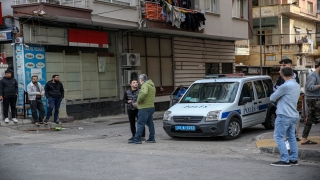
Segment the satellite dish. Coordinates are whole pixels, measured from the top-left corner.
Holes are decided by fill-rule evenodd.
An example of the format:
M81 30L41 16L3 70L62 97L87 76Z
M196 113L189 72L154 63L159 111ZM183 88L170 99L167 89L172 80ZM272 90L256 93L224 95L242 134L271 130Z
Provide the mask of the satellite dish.
M129 61L131 65L135 65L136 64L136 60L137 58L135 54L131 54L129 57Z

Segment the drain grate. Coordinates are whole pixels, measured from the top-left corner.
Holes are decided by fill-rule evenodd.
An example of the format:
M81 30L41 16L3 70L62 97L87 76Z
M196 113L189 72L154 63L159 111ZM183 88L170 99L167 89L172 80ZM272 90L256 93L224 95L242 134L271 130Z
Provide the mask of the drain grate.
M10 146L14 146L23 145L20 143L8 143L3 145Z

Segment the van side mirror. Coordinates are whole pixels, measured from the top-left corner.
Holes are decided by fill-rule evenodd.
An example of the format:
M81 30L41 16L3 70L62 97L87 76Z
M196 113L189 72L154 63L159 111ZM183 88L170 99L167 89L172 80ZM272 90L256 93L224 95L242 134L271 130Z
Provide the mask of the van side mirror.
M252 98L250 97L243 97L241 103L243 105L249 102L252 102Z

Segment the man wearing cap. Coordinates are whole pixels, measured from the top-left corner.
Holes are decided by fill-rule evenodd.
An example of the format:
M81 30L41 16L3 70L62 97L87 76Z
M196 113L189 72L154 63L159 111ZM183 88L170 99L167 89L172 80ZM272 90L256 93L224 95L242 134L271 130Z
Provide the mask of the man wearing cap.
M0 82L0 101L3 101L3 107L4 121L7 123L9 123L8 114L9 104L11 108L12 117L12 121L16 123L19 121L16 118L16 104L18 92L18 84L16 80L12 76L12 71L9 69L8 68L5 72L5 76L4 77Z
M289 67L292 68L292 60L288 58L285 58L283 59L279 62L280 66L280 70L285 67ZM280 75L277 80L275 86L274 84L273 90L275 91L283 84L284 84L285 81ZM295 79L298 84L300 84L299 78L298 76L298 72L294 70L293 69L293 73L294 73L292 78ZM300 141L298 134L299 132L299 123L297 123L296 126L296 140L299 141Z
M320 115L320 61L319 61L316 66L316 70L315 71L308 74L306 81L305 91L306 99L306 103L308 107L308 112L307 121L304 128L302 136L301 145L317 144L318 143L307 139L310 131L313 124L317 119Z

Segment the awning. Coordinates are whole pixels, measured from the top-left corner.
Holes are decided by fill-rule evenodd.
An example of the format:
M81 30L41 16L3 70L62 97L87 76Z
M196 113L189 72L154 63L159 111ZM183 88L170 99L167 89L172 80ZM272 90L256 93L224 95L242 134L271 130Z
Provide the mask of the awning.
M7 28L3 29L0 29L0 41L11 41L12 40L12 36L11 32L12 28Z

